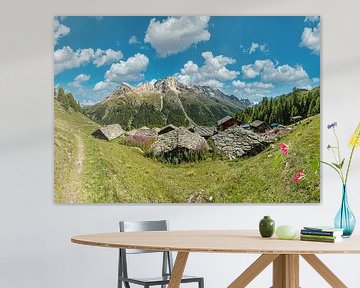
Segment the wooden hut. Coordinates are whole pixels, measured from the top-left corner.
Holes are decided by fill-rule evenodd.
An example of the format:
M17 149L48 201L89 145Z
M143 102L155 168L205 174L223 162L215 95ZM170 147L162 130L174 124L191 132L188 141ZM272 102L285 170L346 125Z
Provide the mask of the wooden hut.
M230 116L226 116L217 122L218 128L219 131L223 131L231 127L236 125L240 125L240 121L239 120L235 118Z
M266 122L258 120L254 120L250 125L252 131L256 133L263 133L271 129L271 128Z

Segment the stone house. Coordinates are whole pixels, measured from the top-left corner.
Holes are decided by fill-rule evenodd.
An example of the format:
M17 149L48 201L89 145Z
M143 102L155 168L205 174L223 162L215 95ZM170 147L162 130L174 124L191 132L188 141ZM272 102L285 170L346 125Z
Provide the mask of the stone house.
M97 138L102 139L109 141L111 141L123 135L125 132L122 128L120 124L111 124L109 125L103 126L99 128L92 133L93 136Z
M216 127L208 126L196 126L189 129L189 131L199 134L202 137L206 139L208 139L217 133L217 129Z
M158 135L161 135L177 129L177 127L175 125L169 124L163 127L159 130Z

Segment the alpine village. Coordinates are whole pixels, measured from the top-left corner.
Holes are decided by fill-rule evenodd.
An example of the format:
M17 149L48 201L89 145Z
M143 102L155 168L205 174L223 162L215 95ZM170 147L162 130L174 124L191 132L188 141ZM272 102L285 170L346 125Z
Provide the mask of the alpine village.
M198 203L312 203L320 201L320 178L318 166L320 155L320 86L310 90L294 88L287 94L271 98L264 97L260 103L252 103L248 100L225 94L218 89L202 86L181 84L174 76L136 87L124 83L102 101L90 106L80 106L71 93L67 93L59 86L54 91L55 126L54 130L55 164L55 202L60 203ZM293 182L293 177L298 170L303 171L304 176L301 182ZM287 149L285 154L281 146L286 145Z

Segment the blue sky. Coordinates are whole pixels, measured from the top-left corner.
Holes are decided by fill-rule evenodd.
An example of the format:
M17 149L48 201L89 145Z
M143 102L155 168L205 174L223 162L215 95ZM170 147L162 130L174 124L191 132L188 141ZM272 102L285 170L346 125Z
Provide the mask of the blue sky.
M272 97L291 91L293 87L311 88L320 85L320 16L288 16L237 16L233 17L185 16L169 17L147 16L126 17L122 16L106 17L88 17L71 16L54 18L54 84L63 86L66 91L70 91L81 104L91 104L99 101L107 96L117 87L125 82L134 86L172 76L187 84L206 85L219 89L226 93L256 101L261 100L263 96Z

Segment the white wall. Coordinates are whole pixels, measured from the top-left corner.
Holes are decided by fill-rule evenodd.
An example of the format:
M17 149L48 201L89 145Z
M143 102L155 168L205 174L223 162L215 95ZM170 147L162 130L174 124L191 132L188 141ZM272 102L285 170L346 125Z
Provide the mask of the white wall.
M264 215L272 215L278 224L288 223L299 227L306 223L331 224L340 202L340 182L330 170L322 169L322 199L320 205L54 205L53 200L53 167L52 48L52 20L54 15L171 15L175 14L240 15L322 15L322 125L334 121L339 122L340 137L344 146L359 119L360 96L358 87L360 80L360 40L359 36L360 18L358 14L360 2L356 0L304 0L292 1L288 0L264 1L222 0L212 4L208 1L181 0L125 1L107 0L92 2L88 0L34 1L4 0L2 4L0 15L0 114L1 131L0 138L0 287L17 288L75 288L116 287L116 250L78 246L70 243L70 236L77 234L117 230L117 220L122 219L170 219L173 229L218 229L257 228L258 220ZM256 256L252 255L226 255L192 254L186 272L205 276L207 288L225 288ZM357 274L360 255L321 256L350 287L360 287L360 279ZM360 220L360 151L357 152L349 185L350 202L355 213ZM301 287L329 287L302 261L301 272ZM269 287L271 272L268 268L250 287ZM326 144L332 139L330 133L322 129L322 152L326 156ZM135 260L137 267L146 270L145 263Z

